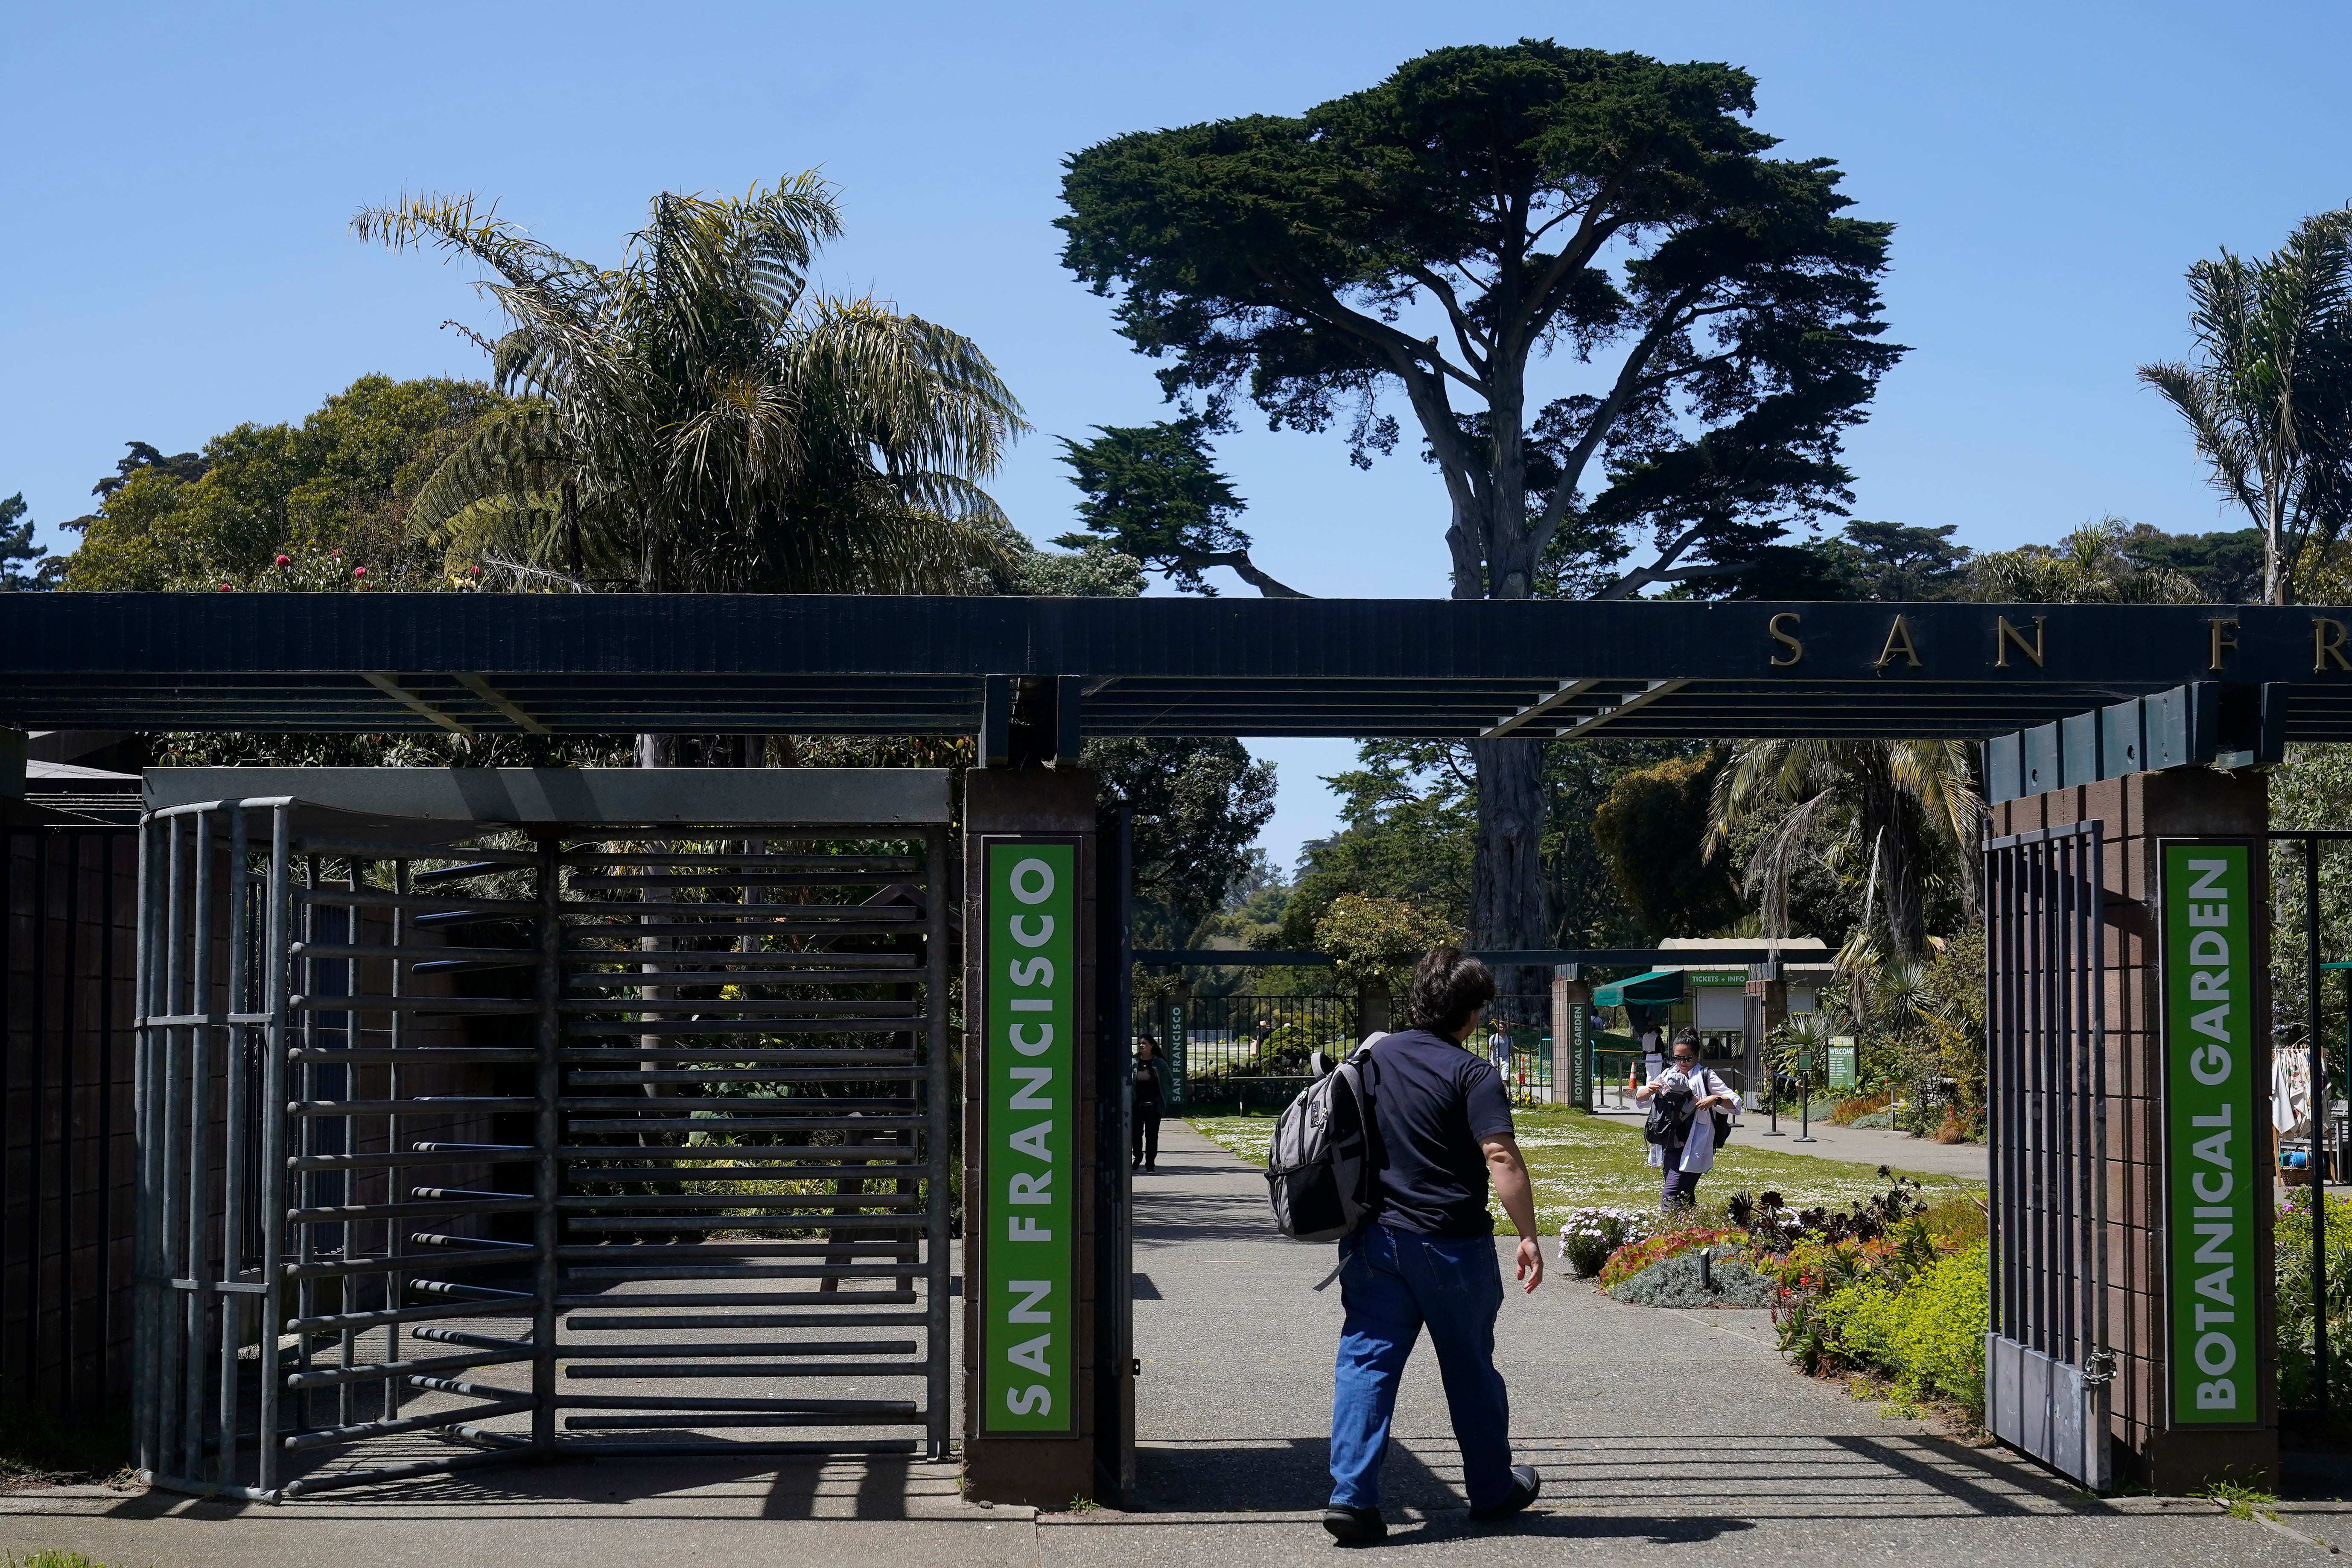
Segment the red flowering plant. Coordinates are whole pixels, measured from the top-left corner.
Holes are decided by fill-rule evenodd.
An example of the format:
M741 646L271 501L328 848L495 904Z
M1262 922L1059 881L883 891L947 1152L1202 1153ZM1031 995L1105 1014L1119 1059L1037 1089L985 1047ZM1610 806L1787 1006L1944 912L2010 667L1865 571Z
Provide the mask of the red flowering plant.
M1650 1237L1630 1243L1612 1253L1597 1276L1600 1287L1606 1290L1657 1263L1701 1247L1713 1247L1717 1258L1747 1258L1750 1242L1746 1233L1736 1228L1701 1224L1690 1224Z

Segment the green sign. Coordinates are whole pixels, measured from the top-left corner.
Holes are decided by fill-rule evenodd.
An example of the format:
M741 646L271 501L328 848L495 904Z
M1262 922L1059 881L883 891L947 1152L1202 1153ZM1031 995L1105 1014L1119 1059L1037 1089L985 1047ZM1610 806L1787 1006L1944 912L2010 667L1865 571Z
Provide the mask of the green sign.
M1744 987L1748 982L1748 974L1744 969L1726 972L1685 971L1686 981L1691 986L1714 988L1733 987Z
M2174 1426L2252 1426L2257 1422L2257 1279L2254 1205L2263 1144L2253 1115L2254 1036L2251 857L2245 844L2172 841L2161 846L2166 1079L2168 1331L2171 1421Z
M988 1435L1061 1435L1076 1431L1077 1331L1076 1161L1076 847L1068 842L992 842L987 845L983 958L985 1036L980 1069L986 1077L978 1191L967 1231L980 1239L977 1299L982 1328L980 1416Z
M1166 1060L1168 1105L1180 1110L1184 1104L1187 1054L1184 1008L1179 1004L1169 1008L1169 1037L1162 1047Z
M1570 1044L1570 1082L1568 1097L1569 1102L1590 1108L1591 1101L1592 1068L1589 1004L1580 999L1573 999L1567 1008L1568 1039Z
M1828 1087L1832 1090L1852 1090L1858 1086L1858 1048L1851 1037L1834 1037L1828 1049Z

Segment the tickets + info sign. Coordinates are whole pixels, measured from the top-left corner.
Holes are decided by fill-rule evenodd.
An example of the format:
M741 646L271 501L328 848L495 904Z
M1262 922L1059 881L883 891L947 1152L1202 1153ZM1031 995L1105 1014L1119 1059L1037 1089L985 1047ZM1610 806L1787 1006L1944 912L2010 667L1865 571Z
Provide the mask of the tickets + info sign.
M982 1239L978 1307L982 1328L980 1417L983 1433L1003 1436L1062 1435L1076 1431L1076 846L1067 842L996 842L987 846L983 984L986 1030L982 1070L986 1074L979 1201L974 1205Z
M2248 1425L2257 1422L2257 1279L2254 1200L2263 1145L2253 1115L2254 1047L2252 852L2244 843L2172 842L2162 845L2162 915L2164 947L2169 1379L2171 1424L2177 1427Z

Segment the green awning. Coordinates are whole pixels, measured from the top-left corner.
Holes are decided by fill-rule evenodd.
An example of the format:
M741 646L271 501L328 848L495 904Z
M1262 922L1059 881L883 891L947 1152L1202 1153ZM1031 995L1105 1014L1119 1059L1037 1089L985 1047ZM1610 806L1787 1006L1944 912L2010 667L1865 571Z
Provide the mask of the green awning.
M1685 988L1685 973L1679 969L1655 971L1595 987L1593 1004L1600 1006L1669 1004L1682 999Z

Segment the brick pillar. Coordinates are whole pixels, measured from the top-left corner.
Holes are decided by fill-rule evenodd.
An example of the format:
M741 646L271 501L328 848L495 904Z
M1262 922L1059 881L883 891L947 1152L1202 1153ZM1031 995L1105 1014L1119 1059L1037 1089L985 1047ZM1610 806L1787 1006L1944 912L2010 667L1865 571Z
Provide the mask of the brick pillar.
M1551 990L1552 1101L1592 1110L1593 1078L1590 1026L1592 983L1581 977L1581 964L1556 965Z
M1107 1455L1103 1475L1097 1465L1097 1064L1095 941L1098 917L1094 861L1097 829L1095 774L1073 768L973 769L965 774L965 946L963 1350L965 1378L962 1451L964 1494L974 1500L1061 1509L1076 1497L1103 1498L1118 1485L1118 1457ZM987 986L1004 978L988 971L988 849L992 842L1033 837L1076 844L1075 929L1070 934L1076 984L1066 1009L1041 1016L1073 1028L1073 1083L1030 1085L1021 1092L1052 1103L1022 1117L1066 1114L1073 1118L1066 1148L1069 1169L1054 1169L1053 1181L1068 1183L1077 1243L1069 1282L1076 1301L1052 1311L1047 1357L1070 1356L1069 1419L1052 1433L987 1433L979 1403L996 1381L983 1376L979 1361L990 1340L982 1314L1024 1310L1020 1293L987 1288L999 1273L987 1260L992 1243L1015 1257L1009 1231L1040 1212L1016 1207L982 1178L985 1112L1003 1070L1019 1061L990 1027ZM1000 1142L1009 1130L992 1130ZM1104 1113L1118 1115L1115 1099Z
M2224 1474L2248 1482L2275 1476L2279 1452L2273 1306L2274 1173L2269 1159L2250 1160L2249 1177L2256 1182L2256 1278L2261 1281L2258 1373L2263 1428L2256 1432L2168 1430L2164 1205L2163 1040L2158 840L2168 837L2259 836L2270 826L2265 774L2186 768L2088 784L1993 805L1987 831L1991 838L2094 819L2102 822L2105 927L2109 1344L2118 1364L2109 1400L2118 1479L2177 1493ZM2256 1020L2270 1018L2268 922L2253 920ZM2264 1037L2253 1062L2258 1116L2267 1126L2270 1055ZM2252 858L2256 910L2268 909L2267 856Z

